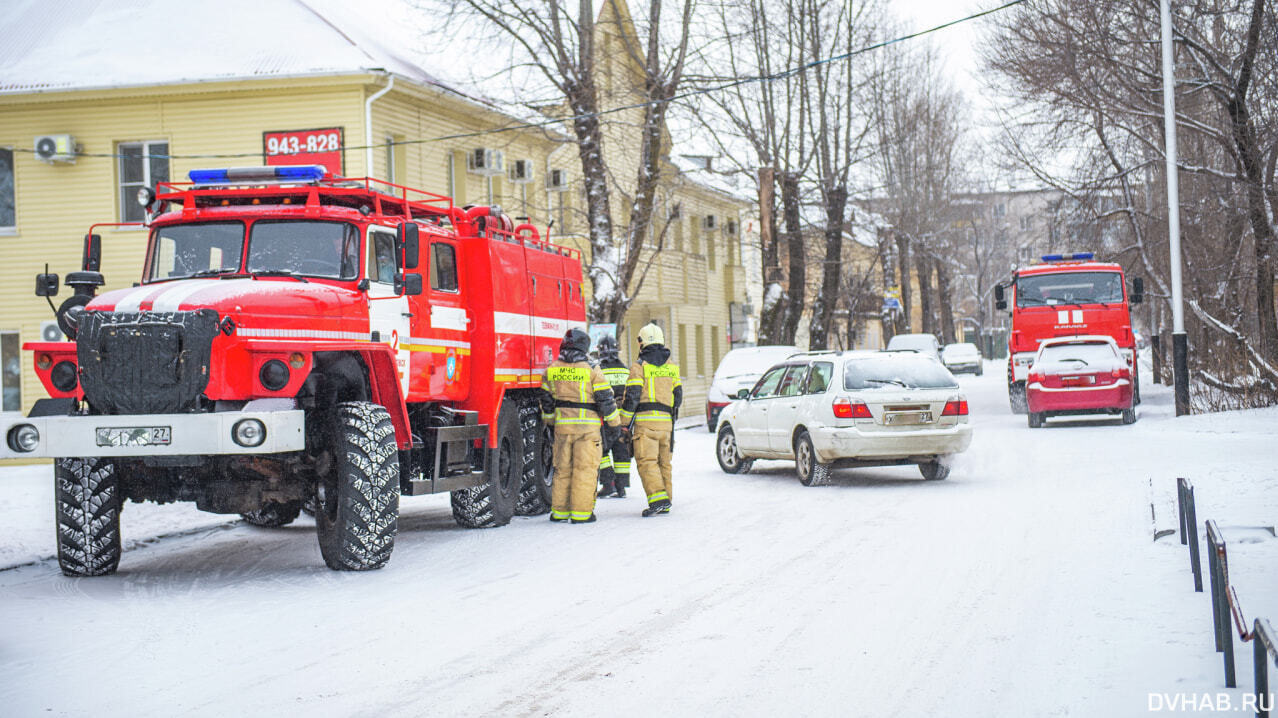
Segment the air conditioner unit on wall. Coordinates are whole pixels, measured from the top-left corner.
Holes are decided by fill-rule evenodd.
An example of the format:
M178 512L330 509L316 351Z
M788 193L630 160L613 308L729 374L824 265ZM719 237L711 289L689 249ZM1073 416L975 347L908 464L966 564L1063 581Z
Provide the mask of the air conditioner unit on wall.
M36 158L48 163L74 163L76 159L76 146L74 137L68 134L53 134L34 137L33 147Z
M517 184L524 184L532 182L534 177L534 164L532 160L526 159L517 159L512 161L509 170L508 177L511 182Z
M59 342L64 341L64 336L56 320L47 320L40 323L40 342Z
M717 224L717 220L715 215L707 215L703 217L702 225L704 230L712 230L716 228Z
M566 171L562 169L549 169L547 177L547 189L551 191L566 191L568 188L568 176Z
M473 173L484 176L495 176L503 173L504 161L503 153L499 150L487 148L476 148L469 153L467 162L468 170Z

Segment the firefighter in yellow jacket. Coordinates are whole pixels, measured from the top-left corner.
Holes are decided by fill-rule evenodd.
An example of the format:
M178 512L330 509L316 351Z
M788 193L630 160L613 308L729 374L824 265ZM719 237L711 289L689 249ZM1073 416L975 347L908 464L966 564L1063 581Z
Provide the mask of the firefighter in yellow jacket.
M598 367L592 367L588 360L590 337L580 329L570 329L561 343L559 358L548 366L541 379L542 396L540 401L543 420L554 427L554 470L550 520L588 523L596 520L594 512L598 466L606 444L616 440L620 419L612 388Z
M622 408L622 420L633 427L631 441L635 459L649 505L641 515L648 517L666 514L671 510L673 427L682 399L681 377L678 366L669 362L670 351L664 344L664 333L656 324L648 324L639 331L640 352L637 361L631 367Z

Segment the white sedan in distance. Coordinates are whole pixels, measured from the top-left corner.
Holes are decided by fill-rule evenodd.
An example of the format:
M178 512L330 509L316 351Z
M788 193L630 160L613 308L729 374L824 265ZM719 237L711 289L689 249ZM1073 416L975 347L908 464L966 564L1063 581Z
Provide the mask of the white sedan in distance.
M970 371L978 376L983 375L983 366L981 353L974 343L954 343L945 346L942 350L941 359L947 369L954 373L966 372Z
M806 486L828 483L833 468L917 464L925 480L940 480L949 476L948 457L968 449L972 438L967 401L953 375L934 358L913 352L809 352L793 356L767 371L743 401L734 402L721 412L715 449L721 469L728 473L746 473L756 459L795 460L798 478Z
M715 372L707 394L706 410L708 430L714 433L721 410L737 399L743 390L747 392L753 387L762 374L775 364L790 356L800 353L798 347L783 345L764 345L766 346L743 347L729 351L720 362Z

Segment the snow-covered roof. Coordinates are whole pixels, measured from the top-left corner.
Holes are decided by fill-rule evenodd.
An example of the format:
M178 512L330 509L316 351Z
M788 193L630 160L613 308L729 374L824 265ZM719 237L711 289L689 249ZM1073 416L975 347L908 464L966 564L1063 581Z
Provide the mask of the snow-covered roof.
M386 71L418 83L450 89L411 59L389 39L396 34L385 30L398 24L366 5L324 0L219 0L215 2L176 2L168 0L5 0L0 26L0 95L80 89L151 86L219 80L258 79ZM359 17L359 13L379 19L383 32Z
M669 159L683 177L694 183L741 201L753 202L752 189L747 183L742 181L739 174L716 171L713 155L688 155L672 154ZM710 169L705 165L709 157Z

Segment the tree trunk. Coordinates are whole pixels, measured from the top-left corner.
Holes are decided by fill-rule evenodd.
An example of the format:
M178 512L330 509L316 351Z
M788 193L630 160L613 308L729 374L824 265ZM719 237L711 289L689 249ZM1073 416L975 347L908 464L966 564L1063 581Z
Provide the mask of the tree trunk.
M789 280L781 339L783 344L793 344L805 305L806 293L806 251L801 230L801 220L799 199L798 174L787 172L781 176L781 199L788 247L789 273Z
M818 299L813 308L810 330L810 350L823 350L829 347L829 335L833 327L834 312L839 303L839 286L843 267L841 254L844 229L844 217L847 200L847 187L837 186L826 192L826 205L825 252L822 270L822 283Z
M936 329L935 311L933 305L934 295L931 282L932 261L921 252L916 252L915 257L915 266L918 278L919 288L919 298L921 313L921 332L935 334Z
M896 323L896 329L895 334L908 333L912 332L912 295L910 277L911 256L909 238L902 234L898 234L896 240L898 253L897 264L901 311L900 317Z
M954 319L952 295L949 277L949 272L945 262L937 261L936 266L937 291L940 315L943 343L949 344L958 341Z

